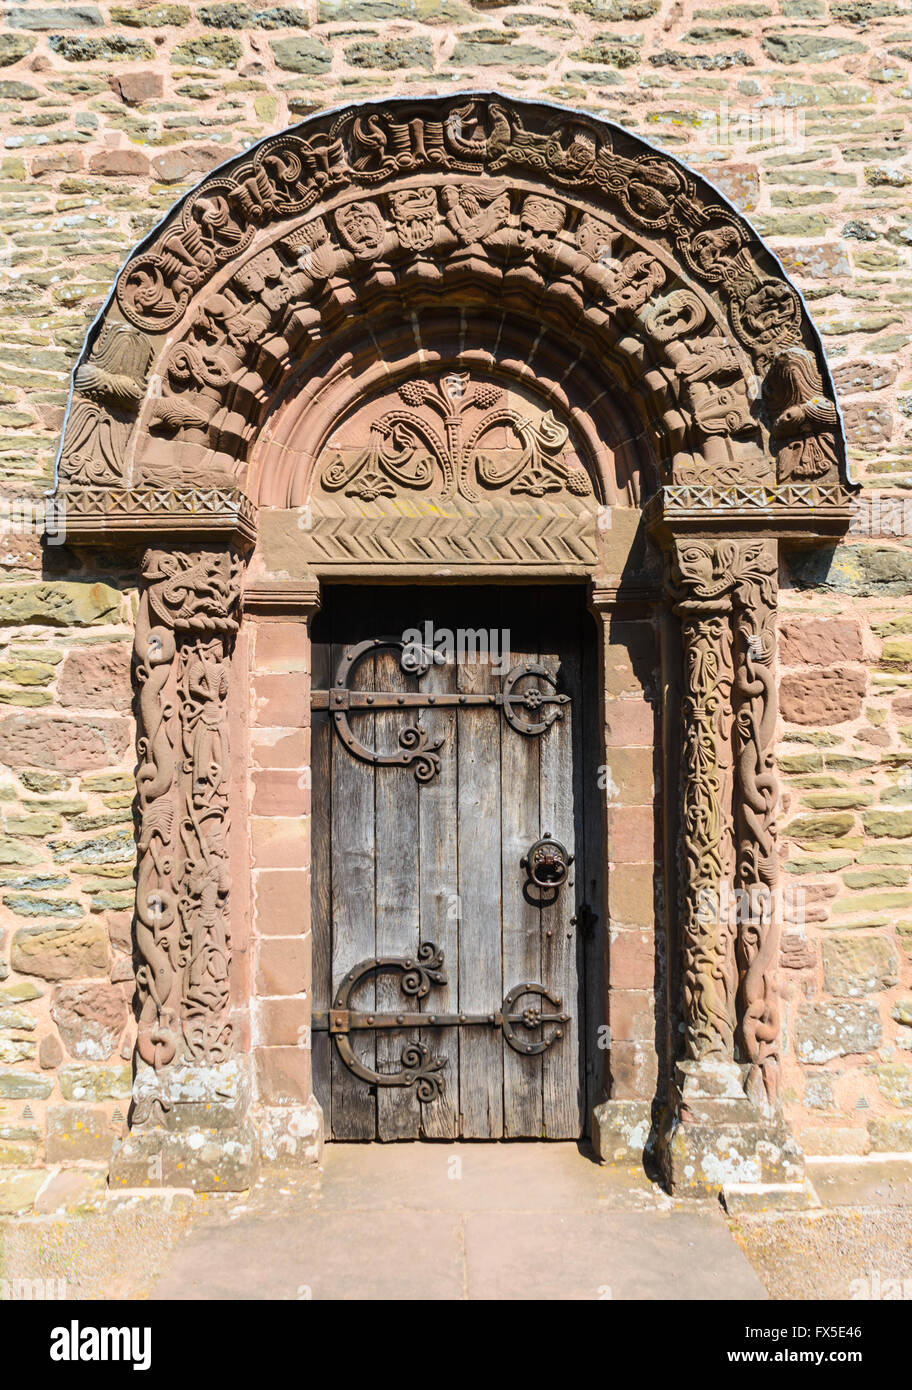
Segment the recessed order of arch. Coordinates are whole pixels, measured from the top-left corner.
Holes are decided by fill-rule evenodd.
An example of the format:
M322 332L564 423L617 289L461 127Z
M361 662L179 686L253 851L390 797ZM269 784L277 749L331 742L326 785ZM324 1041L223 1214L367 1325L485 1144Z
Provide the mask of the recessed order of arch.
M203 181L129 260L77 369L58 470L58 484L73 496L160 488L223 490L242 485L252 444L265 432L290 375L302 380L326 351L350 352L349 340L360 333L362 354L392 323L409 324L436 313L494 315L534 344L542 329L565 342L569 361L584 356L605 391L622 398L654 462L652 483L845 483L844 446L819 342L799 296L745 221L710 187L671 158L605 121L542 105L481 95L392 101L320 115L264 142Z

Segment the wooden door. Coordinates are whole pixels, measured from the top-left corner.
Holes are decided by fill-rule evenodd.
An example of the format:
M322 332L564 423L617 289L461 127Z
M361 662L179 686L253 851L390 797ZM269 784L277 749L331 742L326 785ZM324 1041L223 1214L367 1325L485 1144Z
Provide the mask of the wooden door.
M598 783L598 697L593 626L578 588L386 589L330 586L313 629L313 778L314 1086L332 1139L576 1138L585 1131L601 1073L601 838ZM538 840L546 840L536 859L538 886L521 863ZM561 856L544 837L561 844L573 861L560 887Z

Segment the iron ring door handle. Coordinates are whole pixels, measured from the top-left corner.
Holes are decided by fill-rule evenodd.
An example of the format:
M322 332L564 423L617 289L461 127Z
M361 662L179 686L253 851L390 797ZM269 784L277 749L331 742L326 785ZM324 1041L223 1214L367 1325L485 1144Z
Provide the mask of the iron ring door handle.
M535 842L520 862L520 866L526 870L529 883L539 888L557 890L566 883L574 857L563 844L552 837L549 831L543 837Z

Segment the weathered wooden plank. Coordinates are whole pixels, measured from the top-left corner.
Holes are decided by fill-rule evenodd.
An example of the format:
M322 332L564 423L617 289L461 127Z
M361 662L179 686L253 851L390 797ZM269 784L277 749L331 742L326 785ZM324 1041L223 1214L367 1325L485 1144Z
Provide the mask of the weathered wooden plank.
M503 726L501 744L502 852L503 903L502 924L504 990L524 981L538 981L542 970L540 912L529 889L521 861L540 834L539 740ZM539 1137L542 1132L542 1059L538 1056L523 1056L503 1042L504 1087L504 1137ZM503 618L510 631L510 663L538 661L538 596L534 591L519 604L514 594L509 609L504 603ZM523 1007L535 1003L531 996L520 1002Z
M375 769L351 755L334 732L332 743L332 795L333 990L352 967L375 954L375 880L374 875ZM333 1138L340 1139L373 1139L376 1135L376 1102L373 1089L346 1068L332 1045ZM350 615L339 622L338 636L346 639L334 648L336 667L345 647L371 633L374 621L368 604L363 605L355 626ZM373 1069L376 1064L376 1048L373 1034L352 1034L352 1045L357 1056ZM375 738L374 714L358 716L356 734L368 744ZM371 982L358 992L354 1001L358 1008L376 1007L375 987ZM359 667L360 679L370 680L372 663L370 658Z
M418 785L412 767L379 766L376 771L374 844L375 849L376 956L415 956L419 945ZM418 1138L420 1108L414 1087L381 1087L377 1088L378 1137L387 1140ZM375 748L394 752L403 729L420 722L424 711L400 712L392 709L375 715ZM380 1072L400 1071L402 1051L411 1042L419 1041L419 1030L397 1030L378 1034L376 1046L377 1066ZM405 691L413 687L414 680L405 676L395 650L381 650L376 657L372 689ZM379 1013L395 1013L411 1005L401 989L401 974L380 974L376 984L376 1007ZM394 629L386 604L381 605L385 621L376 629L392 636Z
M458 806L460 922L459 941L459 1009L469 1012L495 1011L503 996L500 929L501 915L501 793L500 764L501 720L491 708L460 709L458 720ZM469 1027L460 1031L460 1095L461 1135L467 1138L501 1138L503 1133L503 1049L501 1035L481 1027ZM496 692L498 682L490 661L466 660L457 667L458 690ZM484 604L485 625L500 626L499 605L493 600ZM465 604L465 612L479 614L479 604Z
M434 990L422 1007L424 1012L457 1012L459 1000L459 931L460 913L457 826L457 735L455 710L424 710L421 715L430 739L446 738L440 752L441 774L419 790L419 886L421 938L435 943L443 951L448 984ZM445 1139L458 1137L460 1029L421 1029L421 1039L433 1055L448 1059L442 1073L444 1089L439 1099L422 1107L421 1133L429 1138ZM423 592L415 617L419 623L428 618L439 628L449 624L448 593L437 589ZM456 664L432 665L419 686L429 692L453 692L456 688Z
M564 1026L563 1035L543 1056L543 1131L550 1139L575 1138L581 1133L579 1083L579 1009L576 930L569 920L574 914L577 865L572 865L568 881L552 904L542 908L542 981L563 1003L572 1020ZM574 725L582 696L577 623L568 623L566 594L551 590L542 598L540 642L543 663L557 675L560 689L571 698L562 715L540 739L541 797L542 832L549 831L573 854L576 846L576 824L574 800Z

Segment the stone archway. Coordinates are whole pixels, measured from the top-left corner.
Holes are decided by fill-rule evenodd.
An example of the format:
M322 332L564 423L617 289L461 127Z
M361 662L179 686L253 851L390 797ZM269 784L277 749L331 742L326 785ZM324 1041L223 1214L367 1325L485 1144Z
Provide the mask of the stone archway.
M747 223L703 180L623 130L579 113L482 94L371 103L313 117L216 171L181 202L128 261L76 367L55 488L71 544L147 546L134 656L139 714L137 946L138 1062L132 1132L118 1160L121 1179L244 1186L259 1156L314 1157L320 1129L301 1049L268 1035L255 1075L248 1062L263 1034L251 1029L251 918L246 861L248 790L236 762L249 734L241 602L252 623L277 621L307 667L306 620L318 604L320 582L356 577L586 578L608 652L613 622L633 605L657 606L662 582L648 560L664 551L671 618L662 619L663 893L676 969L669 970L667 1066L673 1069L662 1141L666 1175L678 1189L704 1191L732 1178L793 1180L801 1174L778 1110L775 719L775 606L779 544L813 543L847 528L849 491L841 426L819 341L799 296ZM445 446L422 414L432 384L455 372L493 405L498 390L521 402L500 424L525 430L540 473L523 489L515 474L484 473L444 404ZM642 1148L650 1117L649 1095L629 1094L609 1063L606 1099L594 1116L595 1143L604 1158ZM396 428L422 433L431 465L398 467L384 448ZM372 399L370 459L338 431ZM728 884L749 907L734 919L717 908ZM305 789L287 814L305 815Z

